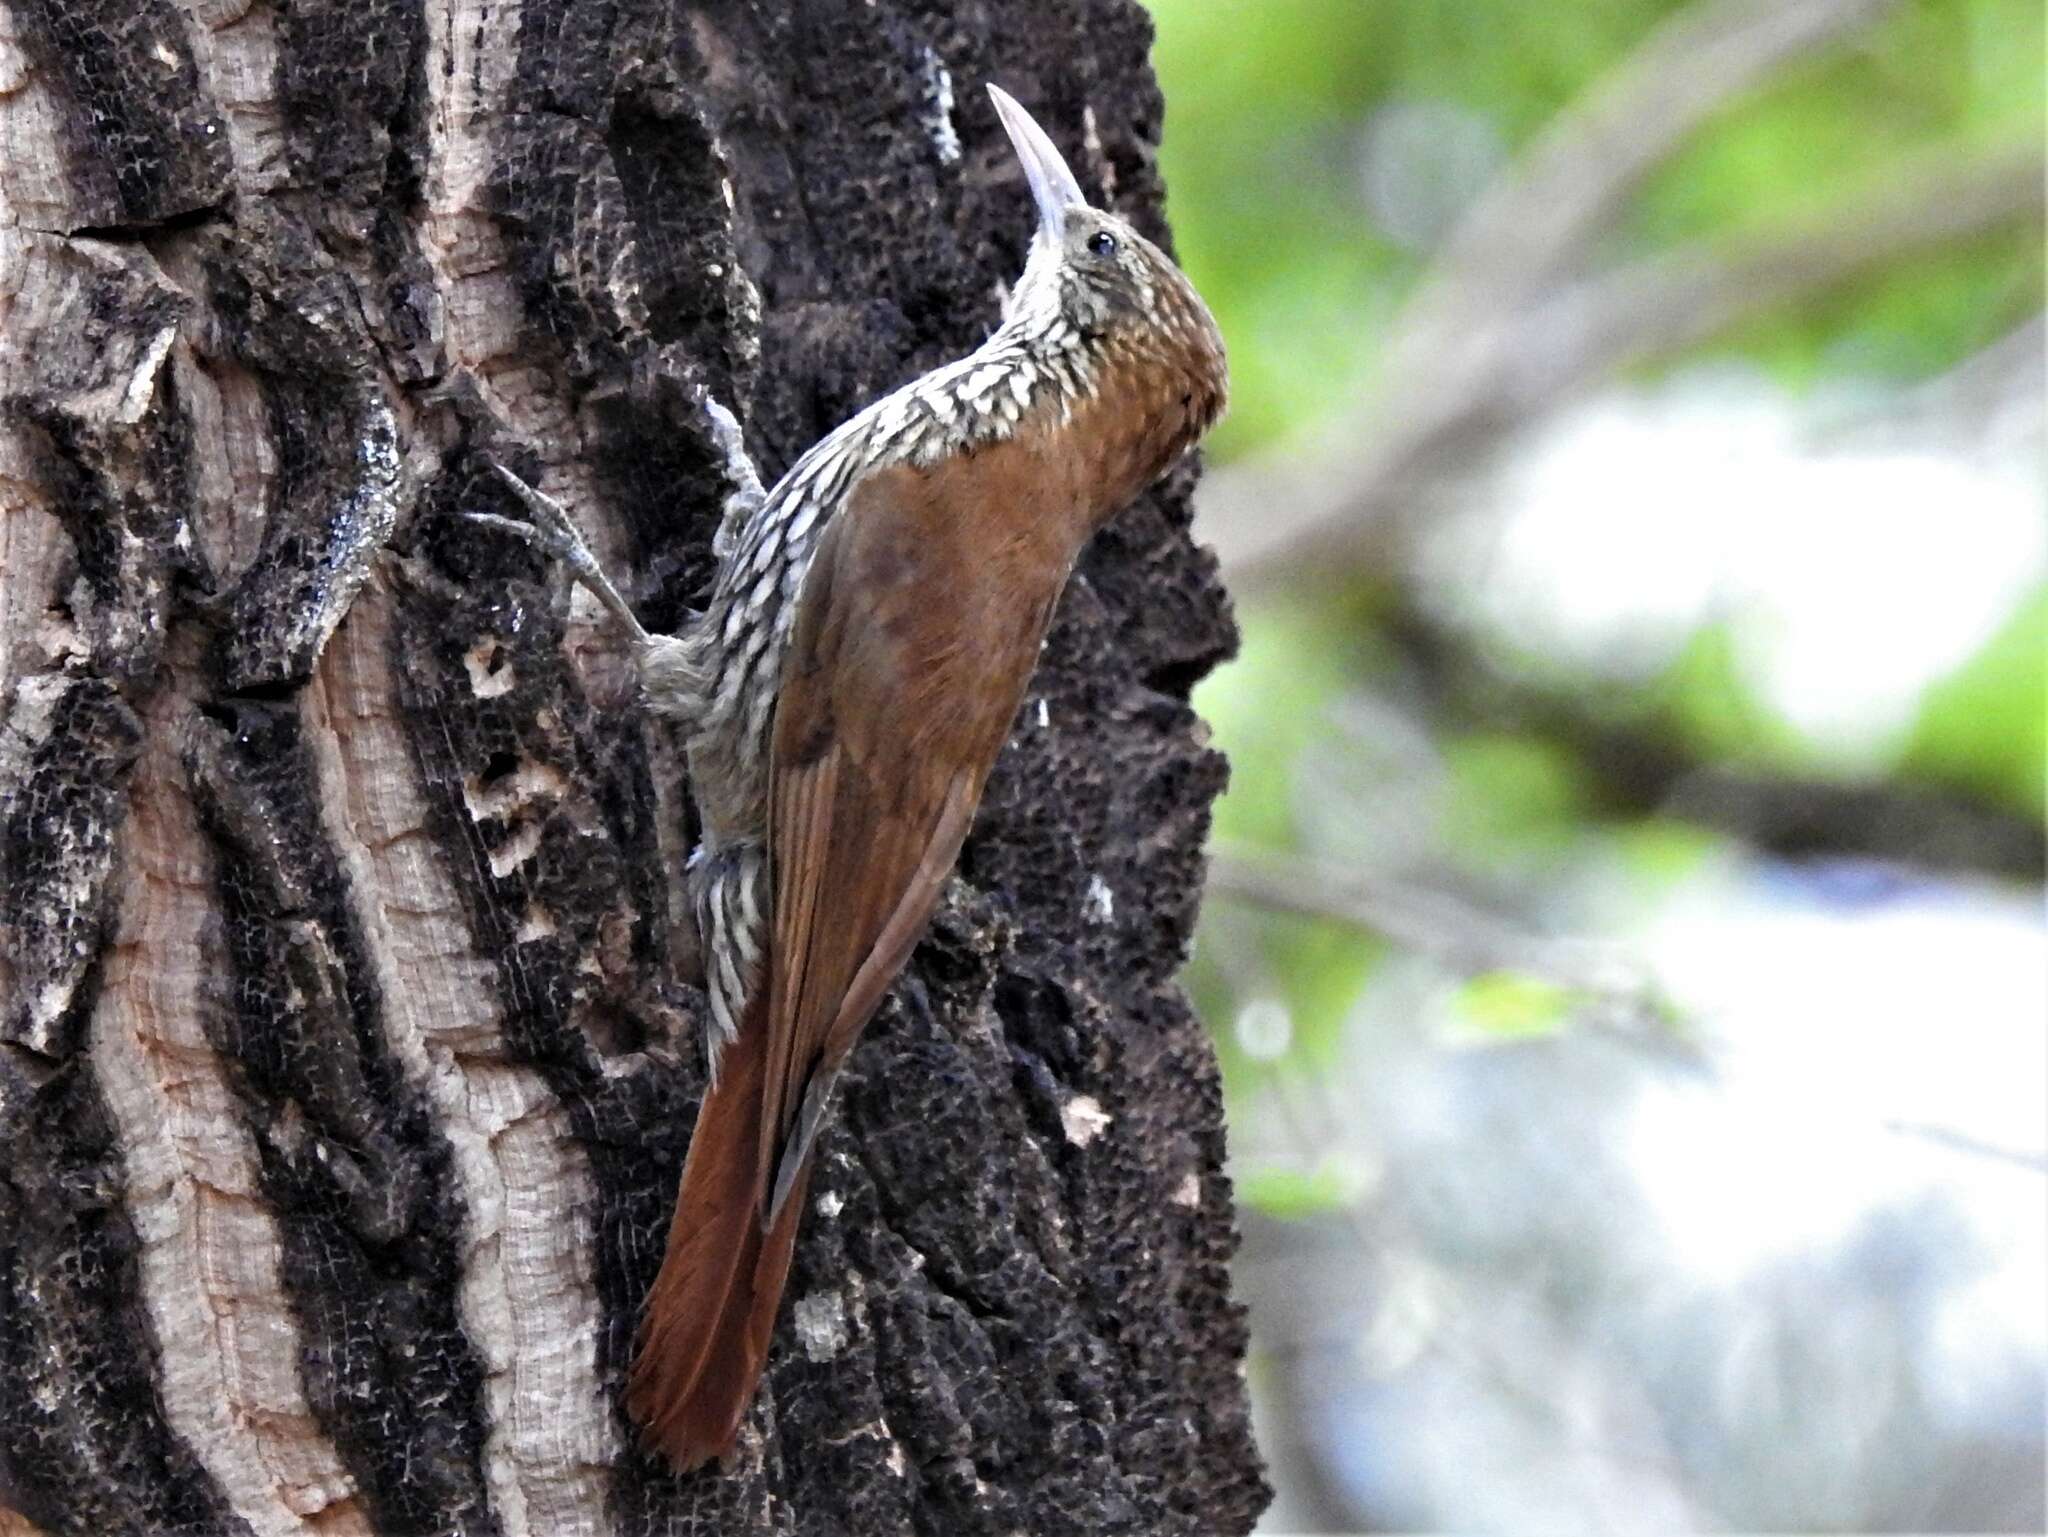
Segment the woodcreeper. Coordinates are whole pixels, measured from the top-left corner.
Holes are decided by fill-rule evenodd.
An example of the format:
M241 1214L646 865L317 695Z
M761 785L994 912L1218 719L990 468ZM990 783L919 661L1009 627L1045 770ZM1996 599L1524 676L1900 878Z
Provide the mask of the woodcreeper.
M560 507L507 474L534 522L471 514L561 557L631 636L648 707L682 721L704 837L687 870L705 961L712 1075L687 1154L664 1261L646 1304L625 1401L648 1441L684 1469L729 1452L762 1370L788 1269L816 1139L838 1071L928 922L1018 709L1067 575L1090 536L1198 441L1221 413L1227 389L1223 344L1207 308L1172 260L1118 216L1090 207L1052 140L1008 94L989 88L1029 182L1039 217L1026 264L995 332L977 349L874 402L810 449L771 490L744 495L720 544L721 565L707 607L676 637L644 631ZM720 410L716 427L736 449L738 425Z

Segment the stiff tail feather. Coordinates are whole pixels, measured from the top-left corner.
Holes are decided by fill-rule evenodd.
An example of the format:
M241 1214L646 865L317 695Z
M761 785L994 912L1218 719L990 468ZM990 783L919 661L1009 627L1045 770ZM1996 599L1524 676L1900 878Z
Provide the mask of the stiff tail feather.
M723 1051L717 1084L705 1096L686 1159L663 1263L646 1303L627 1383L626 1408L646 1443L684 1472L729 1453L762 1372L788 1272L808 1166L796 1175L794 1197L783 1204L772 1229L762 1229L767 1177L760 1166L762 1091L767 1029L759 997Z

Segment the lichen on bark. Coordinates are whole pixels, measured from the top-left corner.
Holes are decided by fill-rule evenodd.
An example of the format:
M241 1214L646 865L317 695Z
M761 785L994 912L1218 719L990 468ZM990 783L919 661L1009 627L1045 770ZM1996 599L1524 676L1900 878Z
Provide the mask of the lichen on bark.
M637 708L619 641L537 561L455 516L498 495L482 468L494 456L538 478L577 511L651 626L672 628L705 587L726 479L702 409L707 389L735 409L768 476L860 404L980 340L1021 257L1030 215L980 83L1001 81L1051 123L1090 189L1164 239L1146 20L1128 0L574 5L1 2L0 357L0 1503L46 1532L1244 1532L1264 1499L1239 1374L1245 1338L1226 1275L1234 1238L1214 1056L1173 980L1193 925L1208 804L1223 782L1186 695L1234 641L1213 565L1189 538L1187 471L1128 510L1083 559L942 911L845 1076L764 1390L731 1466L683 1480L636 1452L616 1404L636 1311L656 1262L703 1069L681 871L694 817L676 739Z

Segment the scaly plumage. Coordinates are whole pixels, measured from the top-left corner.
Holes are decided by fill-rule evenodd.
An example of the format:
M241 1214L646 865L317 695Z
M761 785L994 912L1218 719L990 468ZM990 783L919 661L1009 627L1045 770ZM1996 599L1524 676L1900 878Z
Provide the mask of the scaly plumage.
M642 631L558 508L521 486L539 527L483 516L561 554L633 635L650 707L682 719L705 838L688 871L705 957L713 1074L687 1157L663 1266L647 1303L626 1402L649 1441L684 1469L729 1451L766 1358L820 1126L840 1067L921 933L956 859L1073 562L1093 531L1197 441L1223 409L1223 348L1207 309L1168 258L1115 216L1090 208L1053 144L1012 99L990 90L1030 180L1041 222L1001 325L980 348L875 402L811 448L768 494L744 500L720 541L721 567L707 607L681 637Z

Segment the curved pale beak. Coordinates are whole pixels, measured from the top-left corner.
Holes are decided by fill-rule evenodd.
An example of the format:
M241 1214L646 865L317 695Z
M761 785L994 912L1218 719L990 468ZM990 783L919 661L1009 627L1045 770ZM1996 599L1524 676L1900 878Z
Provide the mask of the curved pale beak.
M987 89L1025 171L1040 217L1040 230L1056 242L1062 235L1066 210L1076 206L1087 207L1087 202L1073 174L1049 137L1015 99L993 83Z

